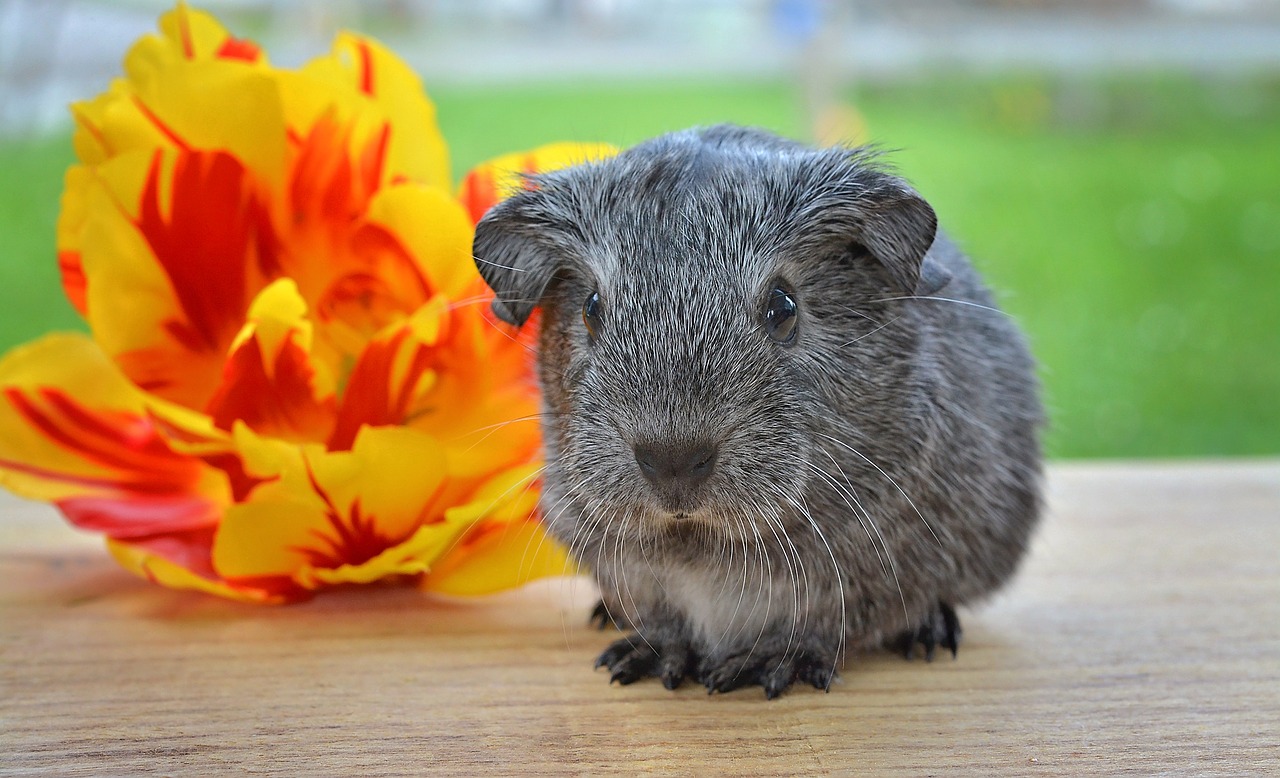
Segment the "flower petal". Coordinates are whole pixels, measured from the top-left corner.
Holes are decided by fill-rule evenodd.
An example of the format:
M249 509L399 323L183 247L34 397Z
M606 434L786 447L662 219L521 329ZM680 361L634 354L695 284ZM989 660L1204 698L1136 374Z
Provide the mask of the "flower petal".
M447 149L436 122L435 106L426 96L419 78L405 63L376 41L348 33L337 35L331 54L312 61L304 67L303 73L321 84L331 93L341 94L340 89L359 96L380 114L392 129L388 142L383 183L406 179L446 189L450 186Z
M310 353L312 334L304 303L292 279L279 279L260 293L250 308L248 322L237 339L225 366L222 381L209 403L209 412L218 428L230 431L235 421L243 421L257 433L297 442L326 440L334 422L334 391L332 378L327 371L313 362Z
M81 335L53 335L14 350L0 362L0 483L23 496L66 504L69 520L121 537L209 524L217 520L218 507L228 500L226 479L217 470L171 449L150 416L149 399L126 379L96 345Z
M532 346L492 315L483 283L477 279L472 294L464 298L473 302L452 308L442 342L435 348L431 368L438 377L411 412L407 423L438 438L449 451L450 471L461 478L479 477L528 460L536 455L541 443L539 422L540 396L533 370L534 358Z
M386 576L419 573L424 563L396 549L425 527L438 526L447 533L457 532L442 521L444 506L438 502L444 475L443 454L431 437L400 428L366 428L358 436L351 451L327 453L318 447L286 449L267 441L254 442L250 436L236 435L244 446L260 445L268 448L247 455L255 471L274 462L279 477L256 488L246 502L228 508L213 548L214 567L228 579L289 576L308 589L340 580L365 582Z
M224 150L276 186L283 177L287 136L282 98L275 73L261 62L240 55L248 53L244 43L227 44L230 38L216 21L204 14L180 9L161 18L162 36L145 36L133 46L125 57L126 83L115 93L114 122L98 125L114 154L131 147L119 144L127 125L142 121L151 125L166 144L182 150ZM127 136L139 137L137 129L130 129ZM154 147L154 139L145 145Z
M422 411L420 398L437 378L432 371L433 348L439 340L446 313L444 299L436 298L403 322L385 329L364 348L346 381L336 425L328 444L329 450L344 450L351 447L361 429L367 426L399 425L408 421L413 415Z
M478 277L471 251L474 232L466 211L442 189L414 184L405 184L384 188L371 200L366 217L369 224L378 227L396 240L406 256L430 282L432 289L458 301L467 293Z
M291 587L276 590L228 582L218 578L209 564L209 546L212 539L210 533L194 534L186 537L150 538L134 542L107 540L108 550L122 567L140 577L173 589L199 591L232 600L258 604L278 604L303 598L306 594Z
M456 595L479 595L515 587L536 578L572 574L576 569L562 546L547 534L535 516L538 494L533 481L542 468L534 465L523 465L495 475L473 497L469 503L451 510L451 519L457 520L465 516L472 529L435 564L421 582L422 588L433 592Z
M166 399L203 411L218 382L226 352L242 326L251 298L275 270L275 246L267 217L247 171L235 158L221 152L155 153L145 163L139 154L123 155L100 168L96 185L89 190L91 216L84 230L81 257L87 282L88 318L95 337L137 385ZM141 183L136 215L129 213L130 194Z
M514 153L500 156L479 165L465 176L460 187L458 198L467 209L474 223L478 221L490 207L513 194L524 185L526 175L550 172L567 166L605 158L616 154L619 150L610 144L559 142L545 145L527 152Z
M265 63L265 55L254 43L232 37L222 25L210 14L179 4L177 8L162 15L159 21L159 28L169 42L177 45L183 56L188 59L202 59L221 58Z
M441 594L471 596L489 594L516 587L540 578L576 575L579 570L562 546L548 534L542 524L535 519L505 524L486 523L469 535L457 552L449 554L422 579L421 589Z
M76 165L69 168L65 176L64 188L57 225L57 241L58 261L64 293L75 309L83 316L87 310L87 297L86 280L81 259L81 239L89 214L87 203L87 191L93 184L93 175L88 167Z

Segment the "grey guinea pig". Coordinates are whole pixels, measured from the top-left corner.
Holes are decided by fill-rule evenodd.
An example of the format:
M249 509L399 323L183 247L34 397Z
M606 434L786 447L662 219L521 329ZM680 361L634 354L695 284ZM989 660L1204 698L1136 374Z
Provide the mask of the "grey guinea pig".
M690 675L714 692L759 684L771 699L798 681L826 690L847 655L887 645L956 651L960 630L954 608L989 595L1014 573L1040 513L1042 411L1032 359L1015 325L999 311L964 255L937 230L935 212L910 186L877 166L875 153L862 149L813 149L753 128L718 126L663 135L611 158L536 176L527 189L491 209L477 225L474 252L479 270L496 294L495 315L518 326L540 307L539 363L546 455L541 510L550 530L595 577L603 596L595 617L629 632L596 662L624 685L652 675L673 689Z

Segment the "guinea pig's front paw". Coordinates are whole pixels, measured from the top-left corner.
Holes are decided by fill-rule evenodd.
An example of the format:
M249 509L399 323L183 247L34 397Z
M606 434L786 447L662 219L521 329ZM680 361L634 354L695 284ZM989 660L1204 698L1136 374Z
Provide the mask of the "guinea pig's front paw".
M756 685L763 687L767 699L775 699L796 682L806 683L826 692L837 675L835 653L818 650L798 649L792 645L773 653L762 651L758 648L732 655L713 663L705 662L699 669L699 678L710 693L731 691L745 686Z
M694 665L694 656L687 643L679 642L660 643L656 645L634 633L613 643L596 659L595 668L607 667L611 674L610 683L617 682L623 685L630 684L647 677L659 677L669 691L677 688Z
M960 637L962 633L958 618L953 608L944 602L939 602L916 629L905 631L889 643L890 647L901 653L908 661L914 657L916 644L924 647L926 661L932 661L935 655L936 647L940 645L951 652L953 659L957 656Z

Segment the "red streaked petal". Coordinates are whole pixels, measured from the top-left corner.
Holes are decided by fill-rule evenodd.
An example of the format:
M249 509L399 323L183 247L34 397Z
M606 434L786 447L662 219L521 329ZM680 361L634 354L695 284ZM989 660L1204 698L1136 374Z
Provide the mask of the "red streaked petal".
M278 604L306 599L309 594L286 578L275 577L256 579L232 580L221 577L213 567L210 550L214 534L212 530L201 529L187 532L166 534L132 539L108 539L108 550L125 569L154 583L178 590L194 590L238 601L267 604Z
M257 62L262 56L262 50L253 42L249 40L228 37L216 53L218 57L224 59L236 59L251 62Z
M188 333L187 343L215 352L223 352L241 325L253 291L248 286L248 268L259 258L274 264L274 257L258 258L258 249L275 243L261 240L259 233L269 228L266 211L252 189L247 171L233 156L220 152L196 152L179 155L172 179L168 218L161 212L160 168L161 154L156 155L143 194L137 226L146 239L170 279L186 320L173 326Z
M466 208L473 224L478 223L485 213L502 198L500 194L497 179L493 170L485 168L477 168L468 173L461 184L458 197L460 201Z
M63 290L68 300L81 316L87 312L87 284L79 251L60 251L58 255L58 263Z
M440 336L443 312L443 300L433 305L424 306L411 319L382 333L365 348L348 378L334 431L328 443L329 451L349 450L362 427L399 425L407 422L425 381L431 380L427 374L433 363L432 347Z
M78 497L61 500L55 503L70 523L82 529L104 533L109 537L132 539L163 533L182 532L216 525L223 507L211 500L195 495L133 495L126 499L99 497Z
M0 466L51 480L82 486L153 495L186 493L200 477L198 463L171 451L146 416L107 410L90 410L61 390L48 387L25 391L8 386L3 393L9 405L31 427L72 457L90 466L99 476L66 472L32 463L0 460Z
M299 442L325 440L332 425L333 413L333 397L322 400L316 397L314 387L315 370L308 354L298 343L297 333L291 333L273 359L264 355L258 337L250 337L235 350L227 362L222 384L209 403L209 412L218 427L230 431L235 421L243 421L257 433Z
M153 401L131 384L95 343L83 336L58 334L18 348L0 360L0 483L23 496L55 502L73 498L148 499L190 497L223 503L228 497L225 477L201 461L171 448L149 411Z
M359 63L358 80L360 90L371 97L375 94L375 78L372 52L367 40L356 39L355 45L358 53Z

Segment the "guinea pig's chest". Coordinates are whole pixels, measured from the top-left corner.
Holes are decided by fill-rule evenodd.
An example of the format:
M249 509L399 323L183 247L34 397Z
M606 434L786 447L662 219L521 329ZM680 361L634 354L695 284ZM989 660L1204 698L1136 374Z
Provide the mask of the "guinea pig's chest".
M723 640L758 635L777 623L791 623L805 606L808 593L804 577L807 572L795 565L781 574L770 570L772 564L759 558L760 550L740 547L725 550L724 556L701 565L673 565L659 572L660 583L671 603L680 610L701 642L711 645Z

